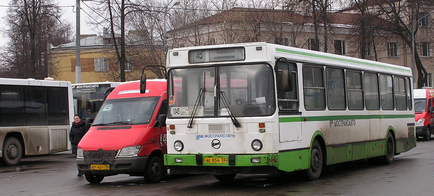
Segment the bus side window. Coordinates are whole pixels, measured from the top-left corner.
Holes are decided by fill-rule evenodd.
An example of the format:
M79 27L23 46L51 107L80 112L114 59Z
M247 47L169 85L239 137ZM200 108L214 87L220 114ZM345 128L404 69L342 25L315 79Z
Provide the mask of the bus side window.
M296 63L290 63L283 61L277 62L276 71L276 82L277 88L278 106L280 110L298 110L298 101L296 87L297 82L296 77Z

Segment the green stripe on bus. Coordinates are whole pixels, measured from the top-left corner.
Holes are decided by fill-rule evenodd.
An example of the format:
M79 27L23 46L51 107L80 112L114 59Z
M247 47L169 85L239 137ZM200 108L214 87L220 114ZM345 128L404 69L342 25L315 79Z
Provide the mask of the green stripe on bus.
M411 72L410 70L397 67L392 67L386 66L379 64L372 63L368 62L364 62L350 59L345 59L334 57L317 54L308 53L299 51L296 51L279 48L275 48L277 52L281 52L293 54L306 56L309 57L313 57L331 60L339 61L343 62L359 64L364 65L371 66L379 68L382 68L395 70L407 72Z
M279 120L280 123L289 122L314 121L319 121L340 120L350 120L371 119L383 119L404 118L414 118L414 115L410 114L403 114L401 115L348 115L328 116L317 116L287 117L280 117Z

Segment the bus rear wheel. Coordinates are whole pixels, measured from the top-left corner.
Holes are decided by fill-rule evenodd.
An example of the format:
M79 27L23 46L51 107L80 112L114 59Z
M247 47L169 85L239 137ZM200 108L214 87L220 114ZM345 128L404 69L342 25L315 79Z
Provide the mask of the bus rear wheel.
M224 182L232 181L236 176L236 173L232 174L228 174L220 175L214 175L217 180Z
M384 164L391 164L393 162L395 153L395 144L393 136L389 133L386 139L386 153L383 157L383 160Z
M13 137L10 137L6 139L5 142L3 146L3 150L2 159L3 163L9 166L17 165L20 161L22 157L23 153L23 149L21 143L17 138Z
M92 184L99 184L104 178L104 176L100 175L89 174L85 174L85 177L88 182Z
M312 180L311 181L319 179L320 176L322 172L324 164L324 159L321 146L318 140L314 140L312 144L311 152L310 165L309 169L306 170L308 180Z

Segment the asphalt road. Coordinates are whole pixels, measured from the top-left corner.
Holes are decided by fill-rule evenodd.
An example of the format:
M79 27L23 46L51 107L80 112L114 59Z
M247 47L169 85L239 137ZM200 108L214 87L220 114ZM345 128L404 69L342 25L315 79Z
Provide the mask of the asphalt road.
M296 196L313 195L392 195L396 196L419 195L433 195L432 188L434 177L434 140L426 142L418 142L417 147L408 152L395 156L395 161L390 165L370 165L366 160L338 165L330 168L324 173L319 180L313 182L301 180L300 175L296 173L288 174L264 175L237 175L234 181L227 183L218 182L212 175L169 175L163 182L152 184L148 183L141 177L133 177L126 175L121 175L106 177L101 184L89 184L84 177L77 177L77 169L75 163L75 157L68 152L64 152L51 155L26 157L19 166L12 167L0 165L0 195L60 195L64 196L73 195L210 195L222 195L226 196L237 195L292 195Z

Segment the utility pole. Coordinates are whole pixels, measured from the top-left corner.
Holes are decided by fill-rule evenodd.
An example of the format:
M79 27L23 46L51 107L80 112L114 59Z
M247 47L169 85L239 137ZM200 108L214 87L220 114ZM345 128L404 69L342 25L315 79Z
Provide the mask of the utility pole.
M80 0L76 0L76 82L74 83L81 83L81 73L80 54Z

